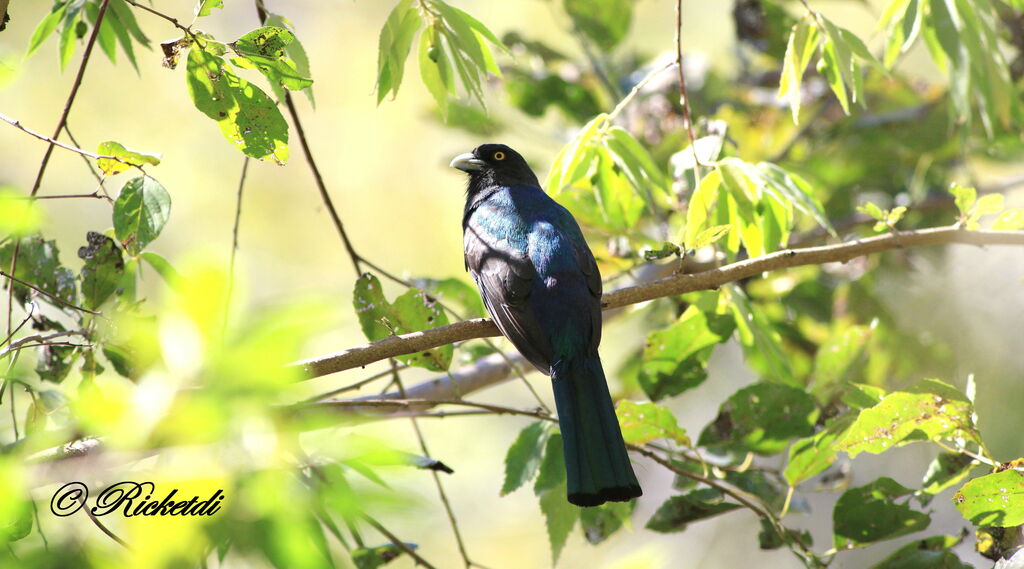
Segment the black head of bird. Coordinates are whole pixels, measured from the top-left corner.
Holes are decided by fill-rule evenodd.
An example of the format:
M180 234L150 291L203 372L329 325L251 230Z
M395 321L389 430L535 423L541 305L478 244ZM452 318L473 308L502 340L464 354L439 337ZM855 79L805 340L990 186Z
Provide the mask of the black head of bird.
M488 187L524 185L539 186L538 179L525 160L520 154L506 145L489 143L480 145L471 152L456 156L449 166L461 170L469 174L468 194L473 194Z

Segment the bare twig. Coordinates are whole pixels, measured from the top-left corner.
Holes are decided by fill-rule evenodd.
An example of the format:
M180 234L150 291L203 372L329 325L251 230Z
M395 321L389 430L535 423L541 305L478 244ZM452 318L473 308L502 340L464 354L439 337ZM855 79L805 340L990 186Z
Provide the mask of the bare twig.
M370 525L383 535L397 547L406 553L414 560L417 565L421 565L429 569L437 569L418 554L407 544L388 530L374 519L369 516L364 514L363 519Z
M54 132L50 139L55 141L66 124L68 116L84 77L84 73L88 63L106 12L110 0L102 0L89 38L83 51L82 60ZM39 190L41 182L55 145L51 143L47 148L38 170L29 195L35 197ZM8 291L7 324L8 336L10 334L14 301L13 294L13 285ZM11 275L17 274L16 270L21 241L17 240L14 246L9 271Z
M134 0L125 0L128 4L161 18L173 24L177 28L181 30L195 41L198 39L189 26L185 26L182 24L175 18L163 13L143 4L139 4Z
M805 265L814 265L832 262L845 262L856 257L895 249L954 243L981 245L1024 245L1024 232L998 231L966 231L951 226L885 234L832 245L785 250L695 274L677 274L650 282L609 292L602 299L603 308L607 310L659 298L701 290L711 290L728 283L752 277L764 272ZM453 342L499 335L499 331L490 319L474 319L418 332L394 336L334 353L297 362L310 377L317 377L383 360L390 357L427 350Z
M90 152L77 147L66 144L59 141L54 138L45 136L26 127L18 120L0 113L0 119L8 123L22 131L38 139L49 143L50 145L59 147L73 152L85 157L94 159L107 159L119 162L128 166L135 166L113 155L102 155Z
M88 506L84 493L80 493L78 497L82 505L82 509L94 524L106 535L114 541L126 549L131 550L131 547L125 541L115 534L108 528L96 517Z
M224 315L222 326L222 331L226 331L234 285L236 256L238 250L240 219L243 194L250 158L245 156L243 163L237 191L235 213L232 232L232 247L230 252L228 281L226 294Z
M60 304L69 308L96 315L101 313L74 304L66 301L32 284L17 278L1 270L0 275L7 278L16 283L31 289L40 294ZM9 289L13 292L13 284Z
M684 121L694 159L694 165L695 187L700 185L701 177L700 168L702 164L697 152L695 131L694 131L686 85L684 68L682 42L682 8L683 0L677 0L675 12L675 26L676 63L680 94L680 102L683 112Z

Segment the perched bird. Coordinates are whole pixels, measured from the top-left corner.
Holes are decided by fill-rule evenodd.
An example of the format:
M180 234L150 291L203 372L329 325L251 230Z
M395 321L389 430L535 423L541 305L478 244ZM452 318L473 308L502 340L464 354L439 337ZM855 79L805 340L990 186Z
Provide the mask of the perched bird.
M602 324L601 296L602 284L596 262L573 216L540 189L538 179L520 154L502 144L485 144L452 160L450 166L470 174L463 220L465 262L478 287L486 308L498 327L529 362L551 378L563 438L569 502L579 506L596 506L608 501L627 501L642 494L626 451L598 353Z

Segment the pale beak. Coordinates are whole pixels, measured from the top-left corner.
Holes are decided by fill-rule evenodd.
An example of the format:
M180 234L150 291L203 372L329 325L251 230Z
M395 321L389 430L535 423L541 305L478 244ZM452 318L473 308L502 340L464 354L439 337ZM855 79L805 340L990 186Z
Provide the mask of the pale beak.
M469 172L479 171L483 169L485 165L485 161L478 159L473 153L467 153L456 156L452 161L449 166L463 171L468 173Z

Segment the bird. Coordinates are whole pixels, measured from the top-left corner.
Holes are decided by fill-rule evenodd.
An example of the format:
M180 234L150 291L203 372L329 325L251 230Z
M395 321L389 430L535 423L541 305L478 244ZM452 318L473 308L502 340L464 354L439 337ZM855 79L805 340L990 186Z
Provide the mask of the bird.
M602 327L602 280L594 257L574 216L544 192L535 174L520 153L503 144L488 143L455 157L449 165L468 174L467 194L462 222L466 268L476 283L486 309L501 332L534 367L551 378L564 449L568 502L583 507L597 506L609 501L628 501L642 494L625 446L598 352Z

